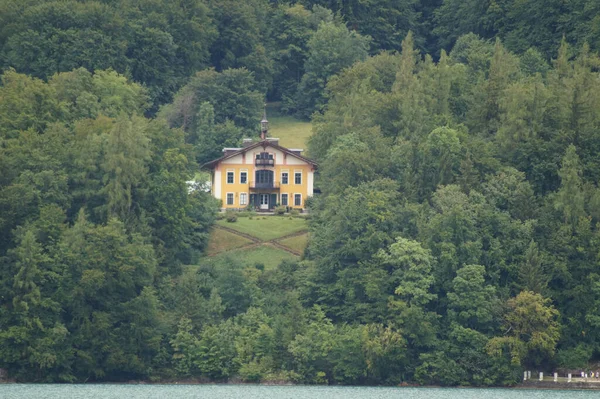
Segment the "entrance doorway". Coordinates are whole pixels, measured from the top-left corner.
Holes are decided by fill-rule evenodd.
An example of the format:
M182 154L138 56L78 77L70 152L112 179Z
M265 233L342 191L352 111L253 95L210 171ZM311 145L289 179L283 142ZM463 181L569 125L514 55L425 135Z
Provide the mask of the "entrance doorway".
M262 210L268 210L269 208L269 194L259 194L260 208Z

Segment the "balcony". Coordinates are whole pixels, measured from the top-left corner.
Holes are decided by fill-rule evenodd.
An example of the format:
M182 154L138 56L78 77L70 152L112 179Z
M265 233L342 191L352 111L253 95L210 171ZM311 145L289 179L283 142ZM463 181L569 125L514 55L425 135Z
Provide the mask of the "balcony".
M272 159L261 159L257 158L256 160L255 158L255 166L274 166L274 160Z
M275 181L269 182L259 182L251 181L250 184L250 189L279 189L280 185L279 182Z

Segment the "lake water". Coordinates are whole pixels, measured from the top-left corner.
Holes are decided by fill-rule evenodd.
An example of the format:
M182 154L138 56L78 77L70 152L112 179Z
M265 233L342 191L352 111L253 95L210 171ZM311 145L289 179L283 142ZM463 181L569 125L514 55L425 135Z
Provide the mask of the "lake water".
M0 399L42 399L160 399L172 398L181 399L201 398L214 399L357 399L515 399L557 399L562 398L577 399L600 398L600 391L492 389L426 388L344 387L310 386L268 386L246 385L130 385L108 384L62 385L52 384L0 384Z

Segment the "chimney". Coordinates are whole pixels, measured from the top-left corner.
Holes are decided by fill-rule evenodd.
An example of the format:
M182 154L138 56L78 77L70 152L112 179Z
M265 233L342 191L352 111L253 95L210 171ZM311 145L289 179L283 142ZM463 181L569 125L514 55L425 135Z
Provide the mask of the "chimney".
M251 138L244 138L243 141L243 148L245 148L253 144L253 139Z
M266 104L265 104L263 116L263 118L261 121L261 131L260 136L261 140L265 140L267 138L268 130L268 121L266 115Z

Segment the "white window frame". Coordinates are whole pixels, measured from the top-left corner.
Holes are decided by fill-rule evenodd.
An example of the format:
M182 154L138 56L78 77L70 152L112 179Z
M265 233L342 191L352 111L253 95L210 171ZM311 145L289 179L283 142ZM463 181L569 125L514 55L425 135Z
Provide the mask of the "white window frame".
M235 193L231 192L227 192L226 195L226 205L235 205ZM229 196L231 193L232 203L229 203Z
M235 184L235 170L228 169L227 171L226 169L226 184ZM233 177L232 182L230 183L228 178L229 174L230 173L231 173Z
M244 192L240 192L242 193L239 193L239 205L242 206L247 206L248 204L248 193ZM241 200L244 198L245 198L245 200Z
M239 174L240 178L239 182L241 183L239 184L248 184L248 178L249 174L247 169L242 169ZM242 182L242 174L244 174L245 172L246 178L246 182Z
M302 194L300 193L294 193L293 201L294 207L302 206ZM296 196L299 195L300 197L300 205L296 205Z
M284 193L280 194L281 198L280 201L282 206L289 206L289 194L287 193ZM283 197L284 195L286 199L286 203L284 205L283 201Z
M289 170L282 170L280 174L280 180L281 184L289 184L290 175ZM283 175L284 173L287 174L287 183L284 183L283 180Z
M297 185L302 185L303 179L303 175L302 170L295 170L294 173L294 184ZM296 183L296 174L300 174L300 183Z

